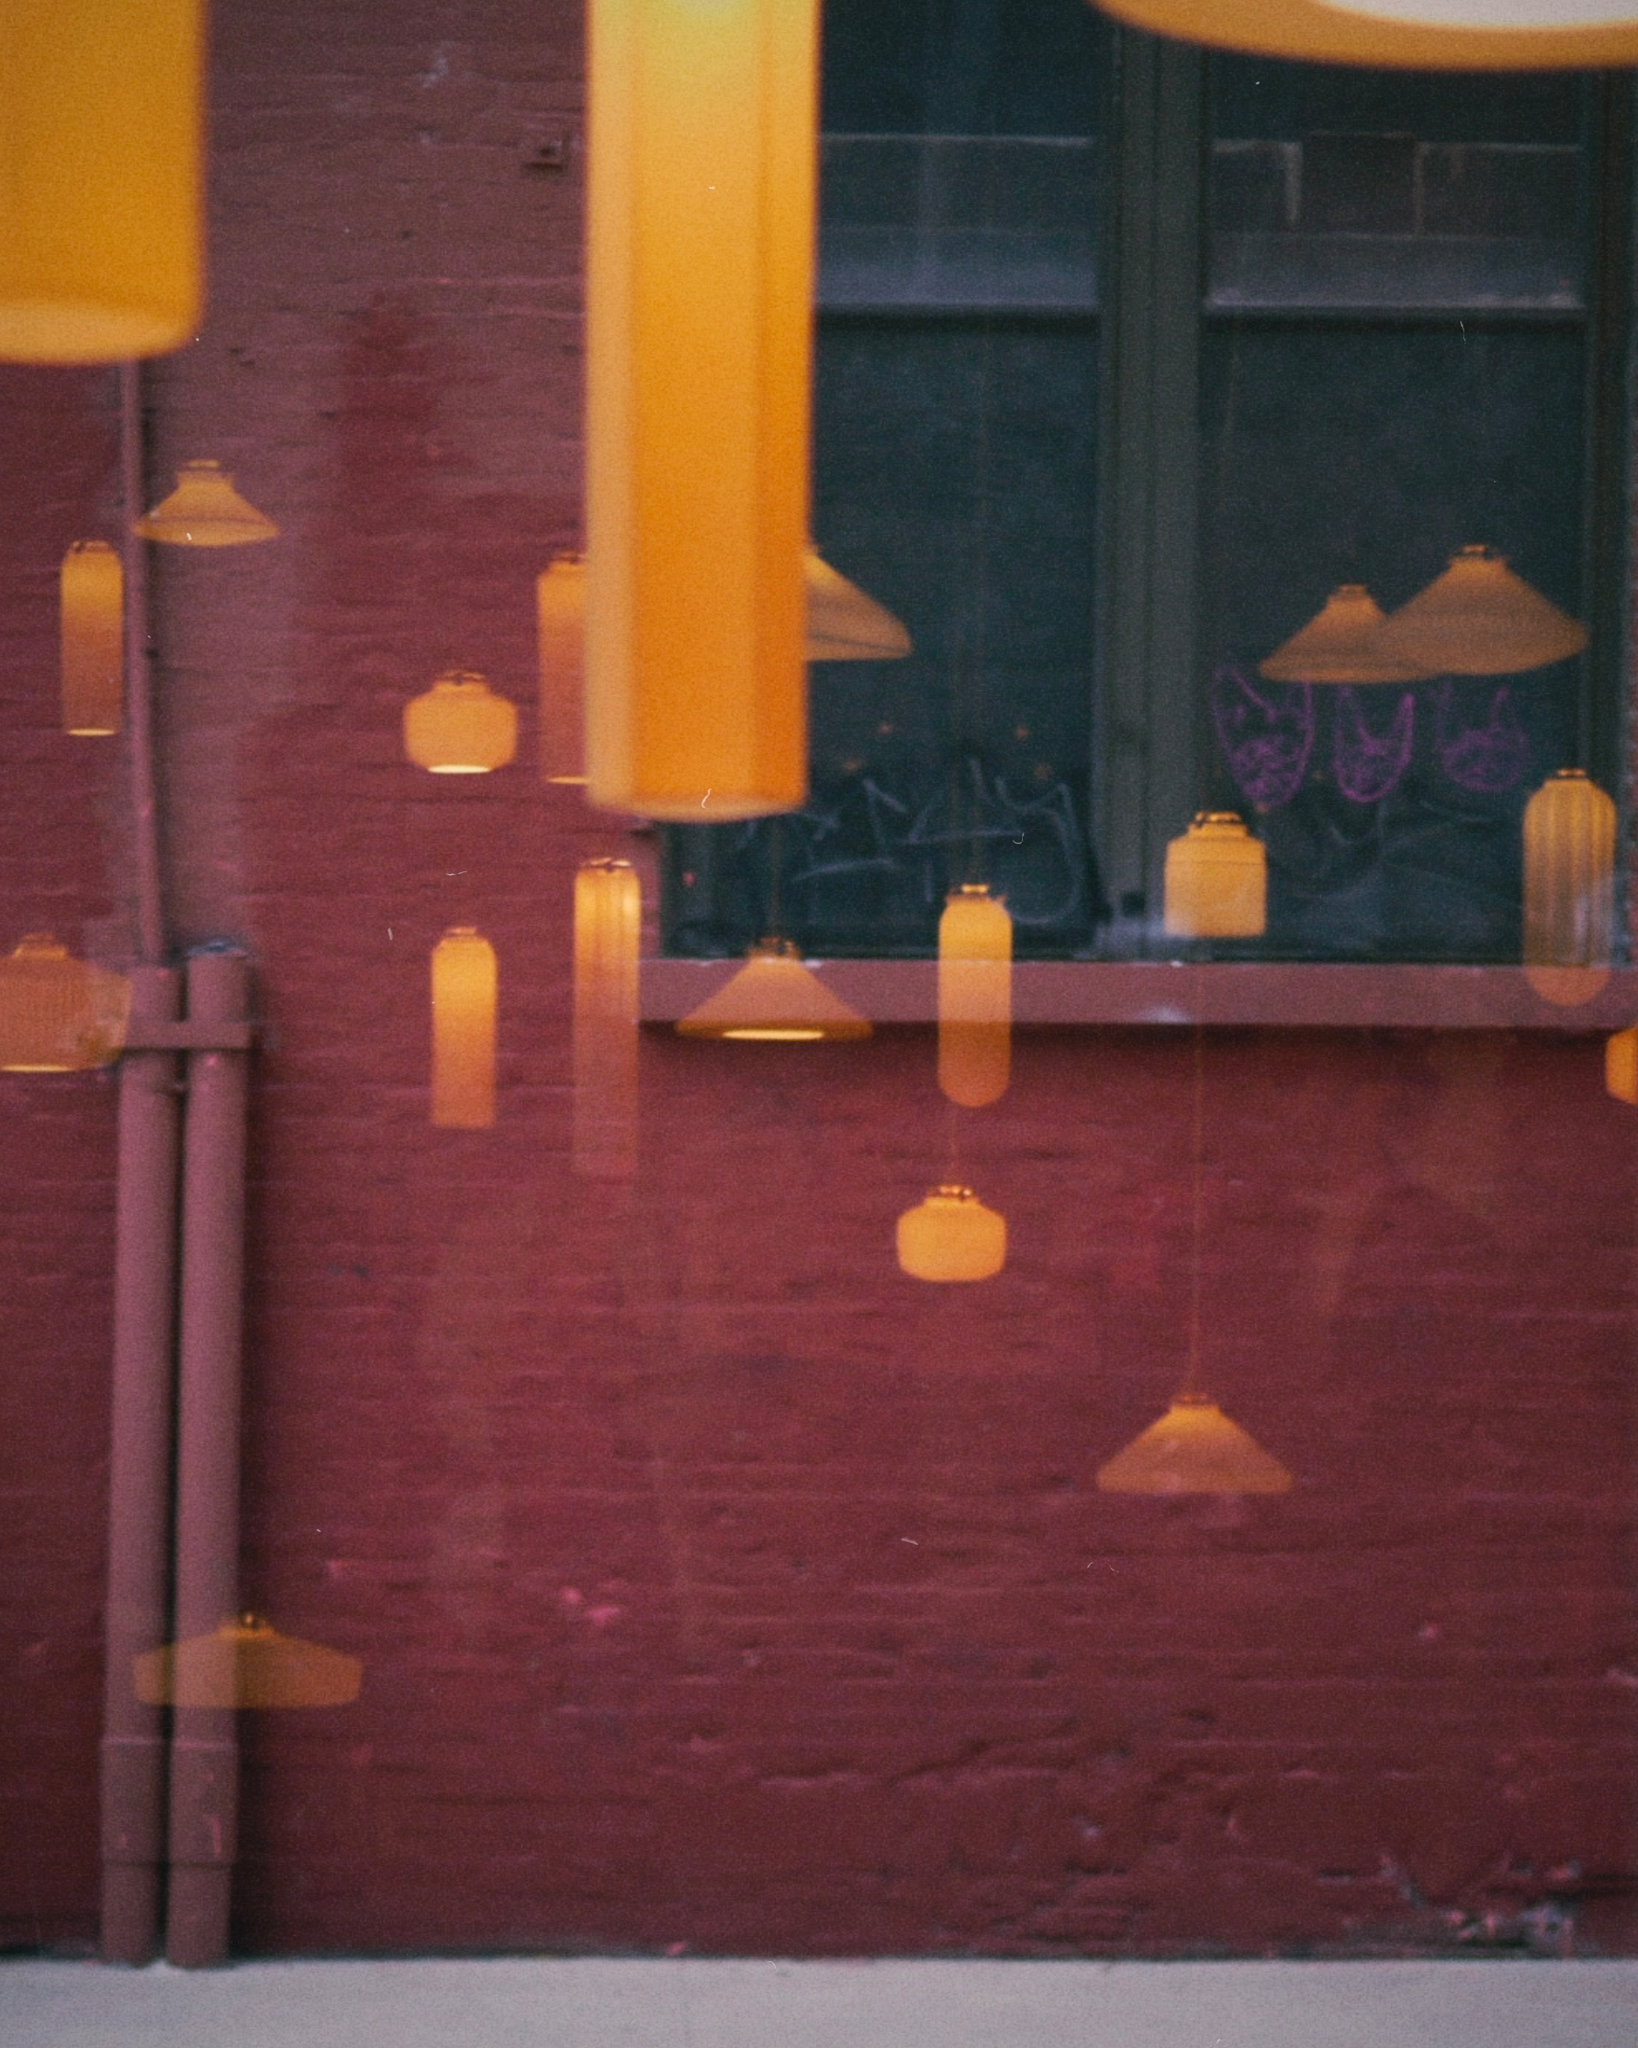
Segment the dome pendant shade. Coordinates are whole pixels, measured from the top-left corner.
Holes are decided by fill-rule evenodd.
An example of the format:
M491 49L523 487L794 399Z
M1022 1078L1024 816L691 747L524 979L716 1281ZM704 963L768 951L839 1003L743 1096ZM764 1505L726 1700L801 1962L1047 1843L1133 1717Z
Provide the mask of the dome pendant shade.
M492 691L481 674L454 670L437 678L430 689L406 703L403 718L404 748L409 761L435 774L482 774L510 764L516 753L517 713L510 700Z
M1383 621L1375 643L1382 656L1419 663L1427 674L1488 675L1523 672L1580 654L1587 644L1587 630L1510 570L1504 559L1476 544L1459 550L1441 576Z
M1523 958L1529 982L1543 999L1568 1007L1591 999L1606 982L1614 944L1614 863L1617 814L1613 801L1580 770L1561 770L1537 790L1526 805L1523 822L1524 901Z
M488 1128L494 1124L498 970L494 949L472 926L447 930L431 955L432 1078L431 1083L431 1123L436 1127L466 1129Z
M1461 71L1574 69L1625 66L1638 62L1638 10L1620 0L1612 12L1597 7L1597 0L1567 0L1563 14L1548 0L1447 0L1394 0L1381 1L1380 11L1343 0L1096 0L1101 10L1139 29L1178 40L1270 57L1366 67Z
M830 992L802 962L793 944L772 939L751 950L745 965L722 988L677 1023L676 1031L686 1037L772 1042L804 1042L855 1040L871 1036L870 1022Z
M1166 1413L1097 1471L1097 1488L1102 1491L1153 1495L1278 1493L1290 1490L1292 1474L1205 1396L1184 1393L1176 1398Z
M810 543L804 556L804 581L806 597L806 658L809 662L897 659L912 653L911 635L892 612L830 566Z
M26 936L9 956L0 960L0 1071L31 1073L82 1071L112 1063L122 1050L128 1029L131 989L127 977L74 958L48 932Z
M1171 936L1189 938L1243 938L1261 936L1266 929L1267 862L1264 844L1253 836L1236 813L1199 813L1185 833L1167 844L1164 873L1164 931Z
M1402 683L1426 679L1430 672L1408 661L1383 656L1377 648L1378 631L1386 617L1363 584L1346 584L1333 591L1320 612L1257 667L1266 679L1291 683L1347 684Z
M581 864L575 880L572 1159L576 1171L593 1178L629 1179L636 1169L641 908L640 882L630 862L602 858Z
M583 555L569 554L556 556L536 581L540 705L539 732L541 779L558 785L585 786L585 723L583 673L585 567Z
M1007 1238L1005 1218L981 1202L969 1187L947 1183L930 1191L924 1201L899 1216L896 1233L897 1261L905 1274L925 1281L945 1283L980 1281L997 1275L1005 1265Z
M1605 1052L1605 1076L1607 1092L1616 1099L1638 1107L1638 1027L1630 1027L1607 1038Z
M997 1101L1005 1092L1009 1082L1013 925L1004 904L984 886L969 883L950 895L940 920L938 939L938 1081L944 1096L958 1105L974 1109Z
M363 1667L361 1660L302 1639L283 1635L251 1613L212 1632L140 1655L132 1663L136 1698L146 1705L226 1709L255 1709L333 1706L353 1703L360 1693Z
M123 569L119 553L105 541L75 541L65 554L60 573L61 672L63 728L75 736L109 736L121 730L123 703Z
M235 491L232 477L214 460L197 460L182 465L174 492L134 523L134 532L151 541L184 546L217 547L248 544L276 538L280 528Z

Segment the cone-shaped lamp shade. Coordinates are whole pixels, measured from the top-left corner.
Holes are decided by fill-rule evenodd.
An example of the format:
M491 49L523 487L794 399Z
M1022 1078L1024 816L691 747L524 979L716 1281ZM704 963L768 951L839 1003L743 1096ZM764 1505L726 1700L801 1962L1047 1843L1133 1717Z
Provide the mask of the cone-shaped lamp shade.
M0 1070L26 1073L79 1071L108 1064L119 1056L127 1033L131 995L127 977L74 958L50 933L28 935L0 964Z
M1628 6L1602 7L1594 0L1532 0L1384 0L1369 9L1352 0L1260 0L1096 0L1102 10L1138 28L1178 40L1273 57L1367 67L1460 70L1527 70L1622 66L1638 62L1638 21Z
M676 1024L677 1032L688 1037L777 1042L791 1042L863 1039L871 1034L870 1022L829 991L801 961L793 944L769 940L752 950L745 965L723 987Z
M133 1672L137 1700L147 1705L227 1709L316 1707L350 1704L359 1696L363 1667L360 1659L279 1632L253 1614L245 1614L239 1621L226 1623L213 1632L137 1656Z
M201 319L202 0L8 0L0 14L0 359L59 364L115 362L177 349L190 341Z
M123 703L123 569L119 554L106 542L95 540L73 542L63 560L59 579L63 729L77 736L106 736L120 731Z
M135 532L152 541L176 545L216 547L248 544L273 539L280 529L235 490L232 477L214 460L197 460L182 465L175 491L135 522Z
M806 605L806 656L809 661L897 659L912 653L910 634L893 613L826 563L810 543L803 562Z
M1168 935L1189 938L1239 938L1260 936L1266 929L1267 870L1265 849L1235 813L1199 813L1184 834L1168 843L1164 871L1164 929Z
M1168 1411L1097 1472L1099 1490L1156 1495L1275 1493L1290 1489L1293 1475L1205 1396L1185 1394L1175 1399Z
M1376 646L1385 658L1400 658L1419 664L1427 674L1498 674L1520 672L1563 660L1580 652L1587 643L1587 630L1511 571L1504 559L1475 544L1461 549L1441 576L1383 621Z
M1614 941L1614 854L1617 818L1613 801L1580 770L1560 770L1532 795L1524 811L1524 964L1532 985L1545 1000L1569 1006L1592 999L1607 979Z
M539 739L541 775L545 781L565 785L585 785L585 725L583 670L585 564L581 554L556 556L536 581L540 698Z
M517 714L510 700L492 691L481 674L454 670L437 678L430 689L407 702L403 716L404 752L413 764L439 774L472 774L490 772L511 762L516 752Z
M1260 675L1275 681L1339 684L1393 683L1422 680L1431 672L1408 661L1384 656L1377 647L1378 632L1385 616L1364 585L1348 584L1334 590L1319 613L1258 666Z
M969 1187L947 1184L931 1190L923 1201L898 1218L896 1237L898 1263L905 1273L921 1280L945 1283L978 1281L995 1276L1005 1265L1007 1234L1004 1217L981 1202Z
M938 1080L947 1099L970 1109L998 1101L1008 1086L1010 1063L1011 984L1013 926L1005 905L984 886L969 883L950 895L939 924L938 981Z
M587 779L593 803L652 817L704 822L791 810L806 800L807 756L802 562L809 496L810 341L817 145L817 0L590 0L587 370Z
M1606 1043L1605 1056L1605 1077L1607 1090L1612 1097L1632 1105L1638 1105L1638 1026L1610 1035Z
M625 1179L635 1173L637 1150L638 1018L641 905L639 880L630 862L602 858L582 864L576 876L574 900L574 977L572 1157L576 1171L594 1178Z
M431 1122L440 1128L489 1128L495 1121L496 1020L498 973L494 948L472 927L457 927L445 932L431 955L432 1082Z

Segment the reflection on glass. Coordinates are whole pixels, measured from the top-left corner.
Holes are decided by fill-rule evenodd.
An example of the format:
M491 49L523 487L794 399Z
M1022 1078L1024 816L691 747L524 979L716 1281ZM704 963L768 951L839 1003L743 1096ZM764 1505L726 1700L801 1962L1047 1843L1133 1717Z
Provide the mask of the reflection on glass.
M922 1202L899 1216L896 1232L897 1261L905 1274L928 1282L948 1283L980 1281L997 1275L1005 1265L1007 1241L1006 1219L981 1201L969 1186L950 1183L931 1189Z
M494 948L472 927L452 927L433 948L431 959L431 1007L432 1043L431 1120L435 1127L484 1129L495 1122L496 1019L498 972Z
M127 977L75 958L49 932L25 936L10 955L0 960L0 1071L31 1073L79 1071L105 1065L117 1058L126 1040L132 991Z
M719 990L677 1023L676 1030L681 1036L757 1042L809 1042L857 1040L872 1035L870 1022L826 988L802 961L793 942L769 939L751 950L745 965Z
M1454 555L1446 571L1384 621L1377 640L1384 653L1421 664L1425 674L1494 675L1526 671L1561 661L1580 653L1587 646L1587 630L1510 570L1506 561L1479 544L1469 544Z
M1612 800L1579 769L1562 769L1533 794L1524 812L1524 962L1533 986L1548 1001L1569 1004L1592 999L1607 978L1614 942L1614 855L1617 816Z
M938 979L938 1076L940 1089L951 1102L973 1109L998 1101L1007 1089L1010 1069L1011 980L1013 926L1005 905L982 884L965 884L948 898L939 926Z
M572 1158L576 1171L595 1178L626 1179L636 1172L637 1144L639 962L641 918L640 884L634 868L625 860L601 859L583 863L576 874L574 897L574 994Z
M1228 1494L1262 1494L1289 1491L1292 1474L1203 1393L1180 1392L1165 1414L1097 1472L1097 1486L1101 1491L1162 1495L1201 1493Z
M238 493L231 477L216 460L193 460L181 466L175 491L134 522L134 531L148 540L174 545L209 547L244 545L276 538L279 528Z
M1385 615L1362 583L1343 584L1333 591L1319 612L1257 666L1260 675L1274 681L1353 685L1423 680L1436 671L1384 651L1379 639Z
M510 700L492 691L481 673L452 671L438 677L429 689L407 702L403 715L403 740L407 758L416 765L438 774L484 774L511 763L516 751L517 713Z
M541 776L545 781L563 785L584 786L585 733L583 686L584 597L585 568L583 555L569 554L556 556L536 581L539 677L540 681L539 738Z
M63 560L59 578L63 728L75 736L107 736L120 731L123 705L123 567L117 550L102 540L72 542Z
M1266 928L1267 871L1265 849L1236 813L1203 812L1167 848L1164 875L1164 921L1167 934L1187 938L1246 938L1260 936Z
M350 1705L359 1695L364 1667L359 1659L312 1642L283 1635L256 1614L247 1613L211 1632L137 1656L132 1664L136 1698L145 1705L224 1709L264 1709Z

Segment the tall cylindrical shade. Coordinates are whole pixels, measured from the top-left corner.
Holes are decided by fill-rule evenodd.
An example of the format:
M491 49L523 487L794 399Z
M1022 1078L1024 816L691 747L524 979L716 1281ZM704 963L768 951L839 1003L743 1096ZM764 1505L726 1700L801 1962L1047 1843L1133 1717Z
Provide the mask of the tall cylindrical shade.
M798 808L806 794L803 560L808 508L808 430L817 107L817 0L592 0L589 14L587 775L592 802L641 815L701 823Z
M119 552L102 540L72 542L59 573L63 729L76 736L107 736L120 731L123 702L123 569Z
M1614 862L1616 815L1614 802L1579 769L1560 770L1535 792L1526 806L1523 819L1524 861L1523 958L1531 983L1546 1000L1572 1005L1591 998L1604 983L1612 956L1614 936Z
M947 1099L971 1109L998 1101L1007 1088L1010 1068L1012 921L1003 903L980 884L966 884L950 895L939 924L938 985L938 1080Z
M583 682L584 608L585 565L583 556L573 554L556 556L536 582L540 692L539 715L540 772L543 780L560 785L585 785L585 715Z
M638 990L641 913L640 884L630 862L602 858L582 864L576 876L574 902L573 1164L579 1173L610 1179L629 1178L635 1170L637 1146Z
M448 1128L486 1128L495 1121L496 1016L498 979L496 957L492 946L471 926L447 930L431 955L432 1085L431 1122L436 1126Z

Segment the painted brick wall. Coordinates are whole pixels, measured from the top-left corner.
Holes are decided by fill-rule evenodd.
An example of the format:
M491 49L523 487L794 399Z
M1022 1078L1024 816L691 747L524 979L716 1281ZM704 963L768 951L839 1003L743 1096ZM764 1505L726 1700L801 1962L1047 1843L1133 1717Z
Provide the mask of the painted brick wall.
M1162 1407L1180 1372L1189 1294L1191 1041L1173 1032L1031 1034L1005 1103L965 1122L968 1170L1012 1226L1008 1272L972 1292L925 1289L894 1269L892 1221L940 1171L946 1132L925 1032L821 1049L645 1043L643 1171L629 1199L576 1180L568 1167L568 886L576 860L628 842L528 765L473 783L417 778L398 753L400 704L450 662L480 667L521 702L529 764L532 573L577 531L580 172L530 168L581 123L578 9L516 0L219 0L212 316L200 343L151 374L156 470L215 454L285 530L274 546L157 563L169 865L178 940L236 936L254 949L267 1028L255 1105L245 1589L278 1626L366 1659L355 1708L249 1717L238 1941L249 1952L616 1946L786 1952L1142 1953L1527 1945L1636 1950L1638 1655L1632 1612L1635 1122L1602 1094L1596 1042L1401 1034L1214 1033L1206 1043L1205 1368L1228 1409L1299 1474L1283 1500L1159 1504L1097 1496L1095 1468ZM0 1715L0 1941L51 1947L91 1938L113 1091L99 1080L0 1081L0 1542L6 1712ZM51 576L67 538L112 528L111 378L19 370L0 381L5 939L44 923L117 954L130 929L116 751L54 732ZM479 922L502 959L502 1119L494 1133L434 1133L425 1123L426 950L458 921Z

